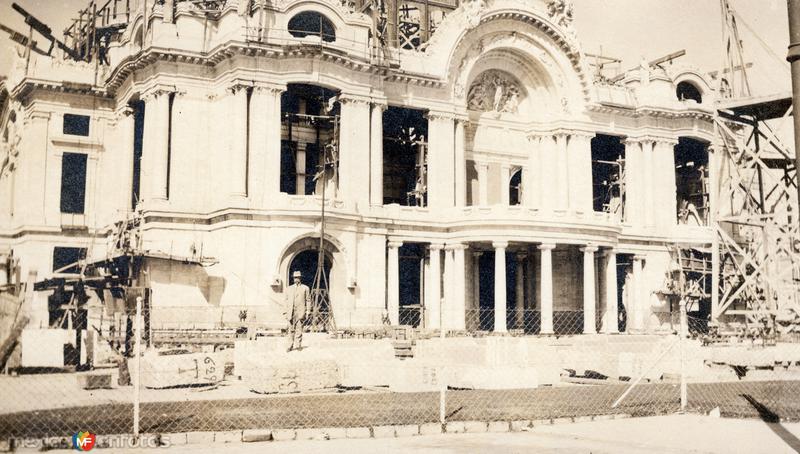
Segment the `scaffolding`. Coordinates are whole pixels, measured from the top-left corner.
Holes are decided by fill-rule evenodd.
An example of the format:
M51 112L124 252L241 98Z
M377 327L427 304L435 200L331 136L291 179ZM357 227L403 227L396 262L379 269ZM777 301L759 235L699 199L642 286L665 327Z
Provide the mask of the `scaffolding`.
M713 232L711 248L700 247L688 255L685 247L677 244L669 245L673 266L664 293L670 293L688 308L706 304L709 308L708 320L720 326L741 327L749 331L768 325L777 333L786 333L796 330L800 323L798 295L800 280L800 238L797 225L796 210L797 176L793 152L786 147L772 128L770 122L788 117L791 113L792 99L789 94L766 97L752 97L746 69L751 66L745 62L737 22L737 15L726 0L720 0L723 24L723 39L726 52L722 70L718 72L719 97L714 120L716 139L714 154L709 163L714 178L702 178L711 183L707 189L710 208L705 215ZM703 262L699 268L692 261L692 257Z

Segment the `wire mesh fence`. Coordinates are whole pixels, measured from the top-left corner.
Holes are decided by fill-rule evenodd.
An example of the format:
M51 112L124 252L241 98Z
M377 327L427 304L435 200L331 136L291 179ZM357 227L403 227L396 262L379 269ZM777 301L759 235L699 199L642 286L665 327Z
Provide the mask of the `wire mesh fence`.
M99 435L142 434L167 438L178 433L211 432L240 433L246 429L294 430L298 434L322 433L329 436L358 427L374 435L379 428L435 424L455 432L466 426L496 421L523 426L533 421L617 415L645 416L688 411L771 420L800 419L800 344L779 339L763 342L723 331L715 333L705 320L688 317L675 330L657 334L584 334L585 313L578 311L552 313L553 335L540 334L548 316L533 310L508 310L498 326L494 310L464 311L463 325L437 330L425 328L429 316L418 308L409 308L400 321L412 323L359 330L340 328L316 333L307 325L300 348L287 352L290 340L285 329L242 323L241 327L225 324L206 329L185 330L177 336L175 328L141 323L142 341L137 355L137 322L133 318L131 348L88 370L78 367L70 371L20 368L0 377L0 440L69 436L87 430ZM103 338L84 339L84 356L98 357ZM50 341L43 337L22 355L45 355ZM595 314L596 329L602 328L603 314ZM452 323L453 315L444 313L440 318Z

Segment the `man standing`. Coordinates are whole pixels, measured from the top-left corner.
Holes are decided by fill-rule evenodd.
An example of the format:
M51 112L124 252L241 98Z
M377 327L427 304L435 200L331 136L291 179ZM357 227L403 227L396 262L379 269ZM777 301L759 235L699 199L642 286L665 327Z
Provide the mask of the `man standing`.
M286 352L296 349L301 349L301 345L303 329L303 323L306 318L311 299L309 287L301 283L301 279L302 275L300 271L294 271L292 275L293 279L293 284L287 288L286 299L286 307L289 324L289 335L291 343Z

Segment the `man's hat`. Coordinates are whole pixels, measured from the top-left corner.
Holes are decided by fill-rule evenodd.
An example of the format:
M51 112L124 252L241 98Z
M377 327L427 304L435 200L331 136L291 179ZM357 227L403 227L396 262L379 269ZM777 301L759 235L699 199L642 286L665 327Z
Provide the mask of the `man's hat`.
M293 278L298 278L302 277L302 273L299 271L294 271L292 275Z

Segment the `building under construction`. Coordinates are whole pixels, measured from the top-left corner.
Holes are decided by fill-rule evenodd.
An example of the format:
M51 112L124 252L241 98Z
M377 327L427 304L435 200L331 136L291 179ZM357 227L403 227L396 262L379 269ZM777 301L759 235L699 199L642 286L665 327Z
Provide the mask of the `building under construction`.
M735 61L713 76L683 64L682 51L611 75L602 66L613 59L583 53L573 27L571 2L563 0L363 0L112 0L90 3L61 36L18 6L31 30L9 31L19 44L11 72L0 84L0 248L8 264L3 270L12 313L26 313L27 329L73 328L115 335L129 331L130 296L144 296L147 332L248 327L265 330L285 327L283 292L297 269L315 294L310 328L332 331L376 329L388 324L456 334L487 332L519 334L640 333L673 332L681 306L698 319L736 328L768 319L777 329L792 330L797 312L798 255L796 179L792 156L765 123L786 114L791 97L752 100L740 87L745 61ZM34 272L37 290L25 298L19 282Z

